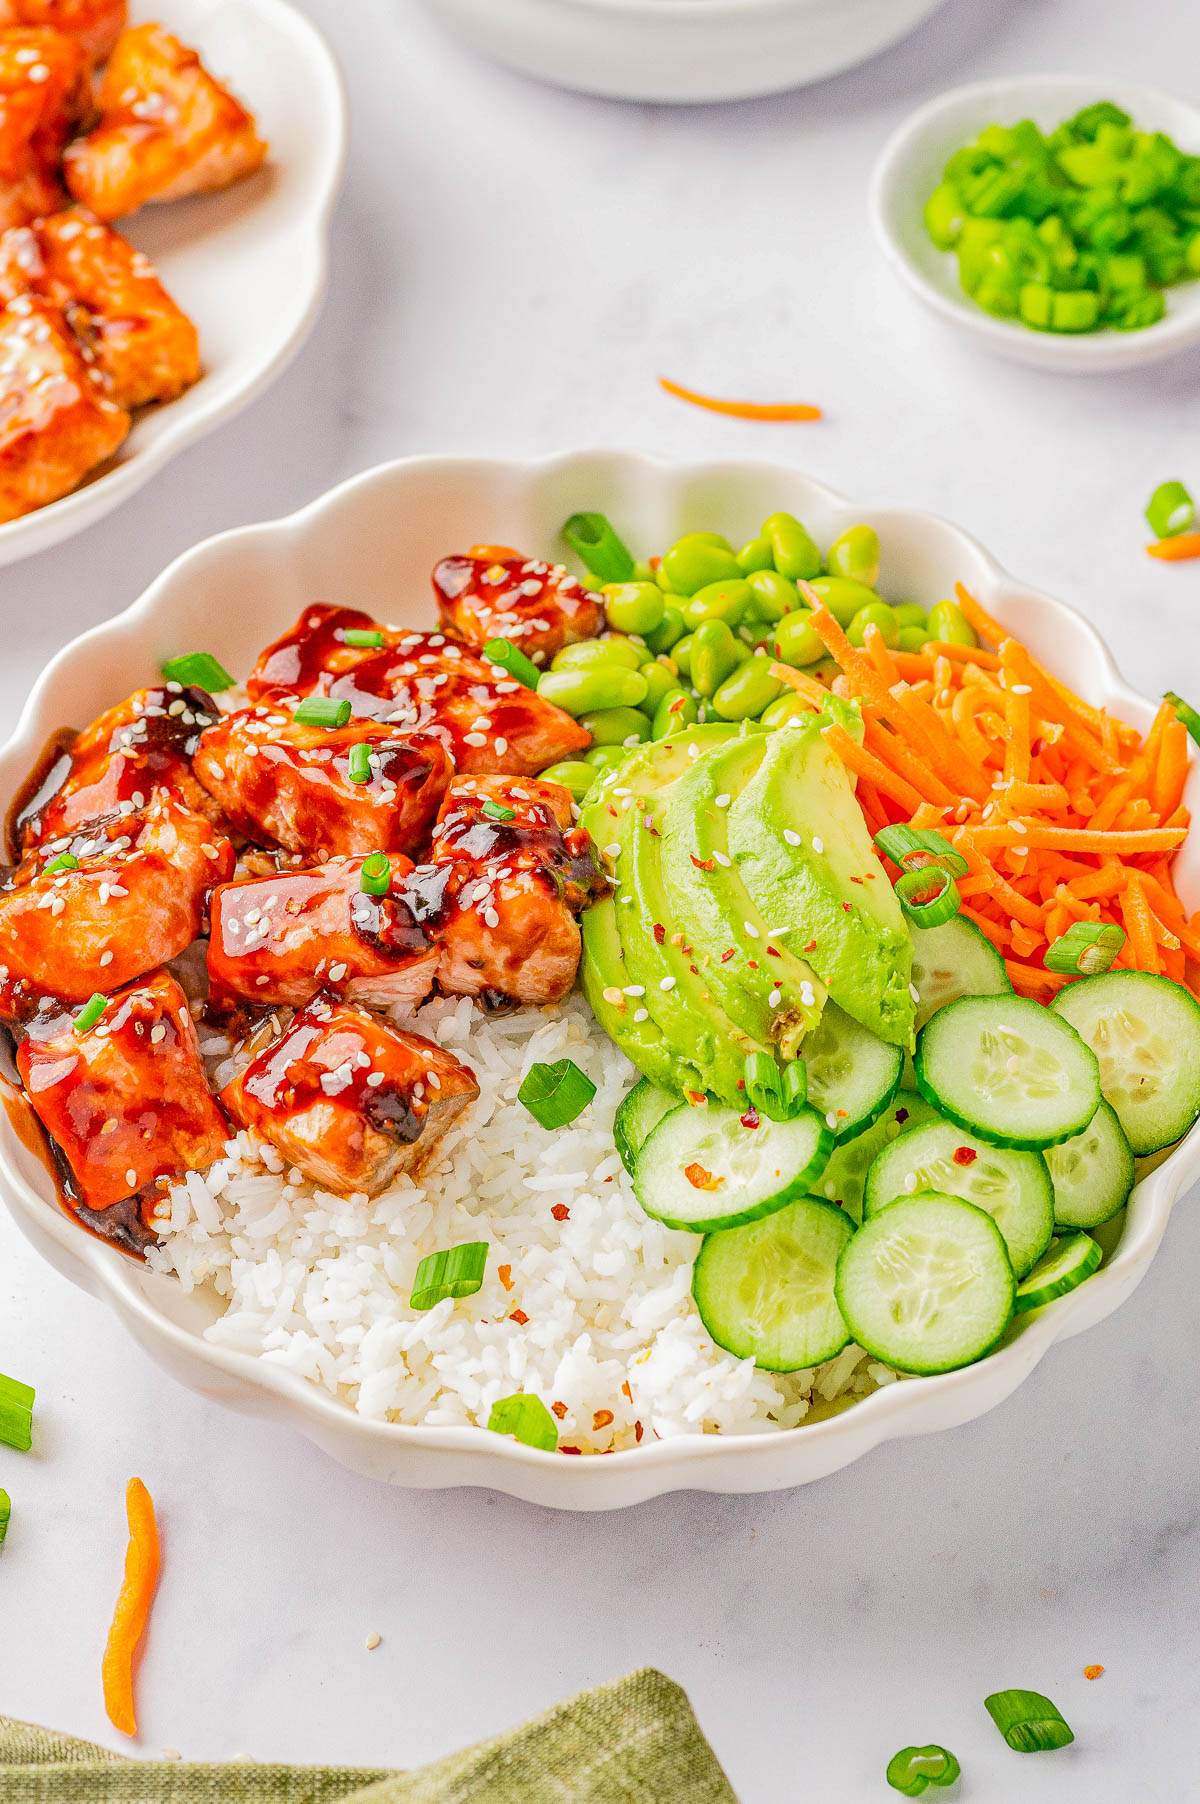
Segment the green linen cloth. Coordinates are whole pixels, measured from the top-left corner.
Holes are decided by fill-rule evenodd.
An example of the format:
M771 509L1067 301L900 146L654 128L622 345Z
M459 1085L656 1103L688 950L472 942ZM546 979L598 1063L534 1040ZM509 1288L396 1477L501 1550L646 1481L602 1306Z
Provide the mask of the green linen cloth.
M681 1687L649 1667L574 1697L518 1729L414 1772L132 1760L87 1742L0 1715L0 1798L7 1804L468 1804L738 1804L734 1794L703 1735Z

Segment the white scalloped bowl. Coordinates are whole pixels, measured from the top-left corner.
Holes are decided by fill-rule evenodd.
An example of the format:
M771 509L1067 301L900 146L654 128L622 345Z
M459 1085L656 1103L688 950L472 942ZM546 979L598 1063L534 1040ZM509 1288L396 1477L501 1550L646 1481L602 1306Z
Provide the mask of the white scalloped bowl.
M602 508L640 551L662 546L686 530L718 527L739 542L778 508L800 515L823 543L860 519L875 525L884 545L884 590L933 602L961 582L1086 696L1145 729L1154 710L1124 683L1092 627L1067 607L1009 577L971 537L933 515L848 501L806 476L766 463L742 461L675 467L622 453L593 451L535 463L431 456L387 464L353 479L289 518L221 534L182 556L125 612L74 641L46 668L0 758L0 793L6 806L52 729L82 722L158 673L161 660L189 646L208 646L238 672L311 601L331 600L418 627L431 619L430 569L447 552L477 541L515 543L542 554L561 551L557 527L574 510ZM271 1363L207 1344L201 1334L217 1307L87 1234L63 1212L42 1161L0 1114L0 1180L20 1228L58 1270L107 1301L150 1356L187 1386L245 1412L292 1424L345 1465L377 1478L412 1486L486 1485L541 1504L580 1509L619 1507L680 1488L746 1493L810 1482L857 1459L883 1440L957 1426L1007 1399L1054 1343L1091 1326L1124 1302L1148 1269L1177 1196L1200 1172L1200 1127L1136 1186L1119 1246L1104 1269L1084 1286L1018 1324L1000 1350L967 1369L885 1387L830 1419L781 1433L673 1438L604 1457L566 1459L476 1429L411 1427L364 1420L337 1400ZM1178 874L1191 907L1200 902L1200 849L1192 843L1181 857ZM1194 770L1188 794L1197 807Z

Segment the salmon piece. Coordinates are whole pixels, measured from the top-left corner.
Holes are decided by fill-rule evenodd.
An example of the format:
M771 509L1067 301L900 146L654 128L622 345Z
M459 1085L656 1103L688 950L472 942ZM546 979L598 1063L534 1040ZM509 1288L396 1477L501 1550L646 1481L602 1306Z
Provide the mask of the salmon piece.
M0 890L0 1017L21 1018L46 994L72 1003L85 1000L97 991L109 992L175 957L197 937L212 887L231 878L235 860L232 845L202 818L164 796L151 801L143 814L91 823L77 845L77 867L46 874L58 853L32 852L16 872L16 887Z
M130 415L105 394L103 374L79 346L59 310L32 296L20 296L0 312L0 522L12 520L69 493L90 471L113 455L130 430Z
M70 742L52 750L35 791L16 814L12 829L21 852L40 845L62 853L73 849L72 841L92 822L105 816L138 814L155 795L167 795L216 824L222 820L219 805L192 773L192 760L204 729L220 716L212 697L199 688L165 684L140 690L102 714Z
M101 119L94 129L68 146L63 159L65 180L72 195L102 221L132 213L145 203L171 200L227 186L260 167L268 148L256 131L253 116L205 68L198 54L159 24L147 23L122 32L115 46L97 96Z
M100 1233L138 1252L156 1239L152 1213L162 1198L162 1181L180 1178L189 1170L203 1170L221 1156L231 1131L210 1091L184 992L168 973L159 969L112 995L98 1021L80 1034L72 1014L56 1010L39 1016L17 1049L16 1059L27 1097L68 1169L67 1192L78 1214Z
M517 556L502 559L467 555L443 559L434 569L432 580L441 620L449 631L477 649L496 637L509 639L537 665L546 665L566 645L597 635L605 624L601 597L583 587L563 566Z
M413 1008L425 999L435 978L438 956L405 899L404 880L413 867L407 857L392 854L389 892L381 897L361 891L363 857L333 858L314 870L278 873L222 886L212 897L208 965L212 1004L219 1008L233 998L264 1006L304 1006L323 988L330 995L384 1009L399 1002Z
M416 1175L452 1121L479 1093L472 1071L434 1042L395 1028L350 1005L320 996L294 1017L289 1027L222 1090L220 1100L235 1122L264 1138L314 1183L339 1192L378 1195L402 1171Z
M92 103L91 65L88 54L77 40L53 29L16 29L0 30L0 230L25 223L62 205L64 195L58 170L68 136L89 113Z
M94 63L101 63L106 60L125 25L127 16L127 0L0 0L0 28L22 27L52 28L78 41Z
M588 747L591 737L574 719L443 633L428 634L383 627L359 610L316 604L306 608L296 625L262 653L246 687L254 699L293 697L315 693L350 700L354 714L437 735L443 741L459 772L531 774ZM382 638L382 644L364 646L347 643L346 634L366 632Z
M228 715L204 731L194 759L194 772L238 829L257 842L275 843L320 862L336 853L403 852L425 843L454 768L440 740L426 733L405 734L379 722L359 721L333 730L297 724L284 712L264 705ZM366 782L352 781L351 752L360 744L368 748L370 776Z

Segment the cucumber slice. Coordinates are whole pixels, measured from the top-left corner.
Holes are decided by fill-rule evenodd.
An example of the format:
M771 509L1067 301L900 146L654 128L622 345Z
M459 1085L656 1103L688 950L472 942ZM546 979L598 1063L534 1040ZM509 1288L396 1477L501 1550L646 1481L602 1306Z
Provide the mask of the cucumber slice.
M632 1185L643 1210L668 1226L703 1233L740 1226L772 1213L806 1192L823 1171L833 1146L833 1136L820 1115L807 1107L787 1123L761 1118L756 1127L746 1127L736 1110L712 1103L698 1106L684 1105L665 1115L647 1136L636 1158Z
M1119 1211L1127 1199L1135 1180L1134 1156L1112 1105L1103 1101L1085 1132L1046 1151L1044 1156L1053 1182L1055 1226L1076 1229L1091 1229L1107 1221Z
M834 1294L855 1342L895 1369L923 1376L953 1370L979 1359L1000 1341L1014 1313L1015 1280L1003 1237L990 1215L961 1199L926 1192L895 1202L869 1221L851 1238L840 1260Z
M808 1071L808 1097L810 1105L827 1118L839 1141L850 1140L867 1129L889 1105L899 1085L903 1059L902 1049L886 1043L831 1002L827 1001L818 1027L803 1043L802 1056Z
M680 1095L661 1089L647 1078L641 1078L629 1091L617 1109L614 1120L614 1142L626 1170L632 1175L637 1153L647 1136L665 1114L683 1105Z
M1019 1279L1035 1265L1050 1243L1054 1222L1054 1192L1046 1162L1040 1153L993 1147L949 1122L934 1121L915 1128L883 1149L872 1165L865 1185L864 1216L869 1219L907 1194L929 1191L960 1196L991 1215L1002 1232L1015 1274Z
M1054 1011L1074 1027L1099 1060L1101 1091L1116 1113L1134 1154L1141 1156L1167 1147L1186 1134L1200 1115L1200 1006L1187 990L1166 977L1121 969L1085 979L1061 989L1052 1006Z
M1095 1055L1066 1022L1031 999L1014 996L963 998L942 1008L923 1029L916 1048L915 1073L919 1090L944 1116L994 1145L1036 1151L1082 1133L1101 1102L1099 1070Z
M962 997L1010 993L1012 989L1002 955L975 924L958 913L943 924L914 934L912 981L918 993L915 1023L918 1032L941 1007Z
M862 1220L864 1187L870 1166L886 1146L922 1123L941 1119L918 1092L901 1089L885 1112L867 1130L848 1141L838 1142L823 1175L814 1187L816 1194L840 1206L856 1224Z
M1052 1241L1047 1252L1018 1286L1015 1301L1015 1312L1021 1313L1040 1307L1076 1288L1098 1269L1102 1260L1101 1247L1085 1233L1076 1233Z
M741 1358L753 1358L765 1370L788 1371L815 1366L835 1356L851 1338L834 1295L838 1259L855 1229L843 1211L808 1195L792 1202L763 1220L706 1237L693 1269L693 1294L702 1320L714 1343Z

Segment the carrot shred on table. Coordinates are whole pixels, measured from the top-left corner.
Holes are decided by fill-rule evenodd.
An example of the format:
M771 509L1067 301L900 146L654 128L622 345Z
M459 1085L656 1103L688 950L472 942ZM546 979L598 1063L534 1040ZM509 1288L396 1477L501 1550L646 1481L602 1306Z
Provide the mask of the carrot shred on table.
M659 376L659 385L666 393L700 408L720 414L753 421L797 422L818 420L823 417L821 408L809 404L795 403L764 403L716 398L687 388L665 377Z
M1179 535L1149 544L1146 548L1149 555L1163 561L1184 561L1200 557L1200 533L1179 534Z
M102 1662L103 1690L107 1714L115 1727L128 1736L136 1735L132 1672L134 1656L146 1626L159 1575L160 1546L153 1502L140 1477L130 1479L125 1495L129 1534L123 1582L115 1609Z

